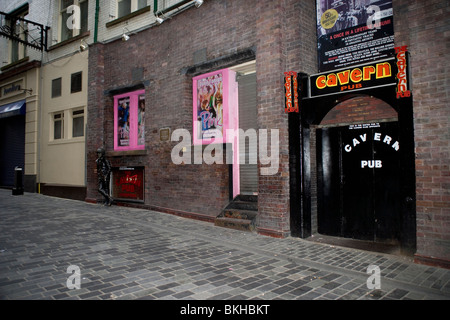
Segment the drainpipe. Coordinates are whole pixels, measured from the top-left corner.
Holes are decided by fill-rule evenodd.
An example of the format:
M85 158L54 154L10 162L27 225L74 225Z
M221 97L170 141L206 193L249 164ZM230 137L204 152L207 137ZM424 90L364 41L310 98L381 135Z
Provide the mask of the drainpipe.
M95 20L94 37L94 43L97 43L98 39L98 29L99 11L100 7L99 5L99 1L101 0L96 0L95 16ZM156 3L157 0L155 0Z

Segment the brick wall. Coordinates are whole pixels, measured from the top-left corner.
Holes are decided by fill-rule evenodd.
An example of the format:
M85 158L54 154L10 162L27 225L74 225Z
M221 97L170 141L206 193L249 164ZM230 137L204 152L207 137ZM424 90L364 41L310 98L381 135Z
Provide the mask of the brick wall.
M425 1L414 1L398 0L393 2L396 46L407 45L411 55L411 60L410 64L412 76L413 90L416 167L417 243L417 261L426 261L430 258L446 261L448 266L450 258L450 173L449 167L450 149L449 121L450 117L448 75L450 71L448 64L448 46L450 34L448 20L448 14L449 2L437 0Z
M100 44L96 44L90 47L89 51L88 98L87 115L88 113L86 136L86 150L87 156L86 161L87 175L86 173L87 189L86 199L90 201L96 201L99 195L97 191L97 182L96 165L95 161L97 157L96 150L105 144L103 125L104 125L104 104L103 100L104 80L104 71L105 67L104 60L104 45Z
M327 114L321 122L321 125L327 125L338 124L342 125L354 123L368 123L374 121L386 120L397 121L397 112L389 105L383 101L378 99L365 96L347 100L339 104L330 111Z
M315 43L315 1L301 2L292 0L266 1L207 1L198 9L192 8L155 27L133 35L128 42L117 41L95 47L90 53L90 90L88 139L93 138L88 144L88 199L95 201L99 196L96 191L95 150L104 143L113 165L144 165L146 169L146 185L145 194L147 206L162 209L193 212L206 216L216 216L229 200L228 165L174 165L171 160L170 153L176 142L159 142L159 128L188 129L192 134L192 77L197 74L184 74L184 70L194 66L194 55L201 50L206 51L206 62L211 62L211 70L202 69L202 73L232 66L234 62L227 58L250 49L256 52L258 126L262 129L278 129L280 138L280 167L278 173L272 176L260 176L258 225L260 232L280 236L289 235L289 183L287 117L283 108L283 72L289 70L314 72L316 64ZM147 105L146 116L146 142L147 156L114 156L112 134L113 123L112 96L103 91L130 87L140 83L145 84ZM133 69L142 68L142 79L133 79Z
M99 198L96 188L95 159L95 151L103 142L113 166L145 166L145 203L147 207L178 213L191 213L215 217L229 201L229 173L227 164L201 165L192 164L176 165L171 162L171 150L178 142L159 141L159 128L170 128L171 132L180 128L188 129L192 133L192 75L186 75L181 71L194 65L194 53L202 49L206 49L208 61L233 54L251 47L255 45L254 28L255 15L252 15L251 4L234 1L208 1L199 9L193 8L165 22L161 25L133 35L128 42L117 41L103 45L93 46L103 48L90 51L91 68L90 73L89 127L88 135L94 139L88 144L88 197L92 202ZM113 95L104 91L121 90L143 83L146 91L146 143L147 155L132 155L122 156L113 152ZM213 66L218 69L232 65L233 61L219 62ZM133 78L133 70L142 69L142 78ZM103 49L103 64L100 56Z

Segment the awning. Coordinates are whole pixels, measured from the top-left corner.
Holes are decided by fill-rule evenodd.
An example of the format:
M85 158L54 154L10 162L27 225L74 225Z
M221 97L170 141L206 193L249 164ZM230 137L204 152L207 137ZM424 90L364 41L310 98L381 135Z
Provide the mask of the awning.
M25 115L26 109L26 100L21 100L16 102L0 106L0 119L19 115Z

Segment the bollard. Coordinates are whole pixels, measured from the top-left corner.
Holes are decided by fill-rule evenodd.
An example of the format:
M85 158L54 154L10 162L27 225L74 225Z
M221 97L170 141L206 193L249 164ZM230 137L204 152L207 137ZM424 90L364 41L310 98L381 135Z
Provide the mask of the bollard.
M22 168L18 167L15 167L14 178L14 186L12 191L12 195L23 195L24 192L22 178Z

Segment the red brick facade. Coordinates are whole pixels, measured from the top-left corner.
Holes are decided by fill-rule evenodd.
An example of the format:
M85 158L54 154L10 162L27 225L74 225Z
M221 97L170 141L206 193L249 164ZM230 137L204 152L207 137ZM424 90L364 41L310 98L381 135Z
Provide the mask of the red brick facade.
M95 160L97 148L104 146L113 166L145 166L145 207L205 220L212 221L229 202L229 165L174 165L169 157L176 142L160 141L160 128L187 129L192 133L192 77L254 59L256 63L258 125L260 129L278 129L280 138L280 166L277 175L259 177L257 231L262 234L281 237L289 236L292 228L290 220L290 188L288 118L284 111L283 73L290 70L312 74L317 72L316 12L315 1L282 0L278 1L206 1L199 10L192 8L156 27L134 34L128 42L117 41L106 44L95 44L90 47L89 91L87 145L87 201L98 200ZM441 1L413 1L393 0L396 46L407 45L411 55L411 68L413 80L417 195L417 255L450 261L449 136L448 132L449 104L445 81L448 70L445 56L449 33L446 29L446 5ZM145 88L146 98L146 150L138 152L113 152L113 94ZM396 118L396 112L383 102L368 105L367 98L345 101L328 115L321 124ZM206 60L196 64L195 56L201 50L206 53ZM354 120L348 121L349 110L354 113Z
M228 165L176 165L171 162L170 154L175 142L160 142L159 128L184 128L192 132L192 76L197 74L184 74L184 70L194 67L194 55L199 50L206 49L207 55L206 65L211 62L210 70L201 67L204 73L237 64L232 57L241 57L240 52L253 51L256 60L257 84L258 124L260 128L280 129L280 168L278 174L266 177L260 176L259 197L259 226L262 232L278 236L287 236L289 232L289 170L287 160L288 141L287 136L287 119L283 107L283 71L290 69L313 73L316 62L313 49L315 38L314 2L307 4L294 1L223 1L206 1L200 10L189 10L157 27L134 35L129 42L117 41L106 45L98 44L93 46L90 55L90 74L88 148L88 200L95 201L99 196L96 189L95 152L98 147L104 146L113 166L145 166L145 206L173 213L200 217L211 221L229 201ZM145 86L147 104L146 127L146 152L135 154L113 152L113 93L137 85ZM142 79L133 79L133 72L136 68L142 70ZM301 30L308 31L301 38L297 37Z
M450 34L448 30L448 1L401 1L393 1L393 8L395 16L395 40L397 46L407 45L411 55L411 68L413 88L415 146L416 162L417 248L416 256L418 260L426 262L429 258L442 259L442 263L450 263L450 172L449 168L450 148L449 122L450 116L448 78L449 73L447 53Z

